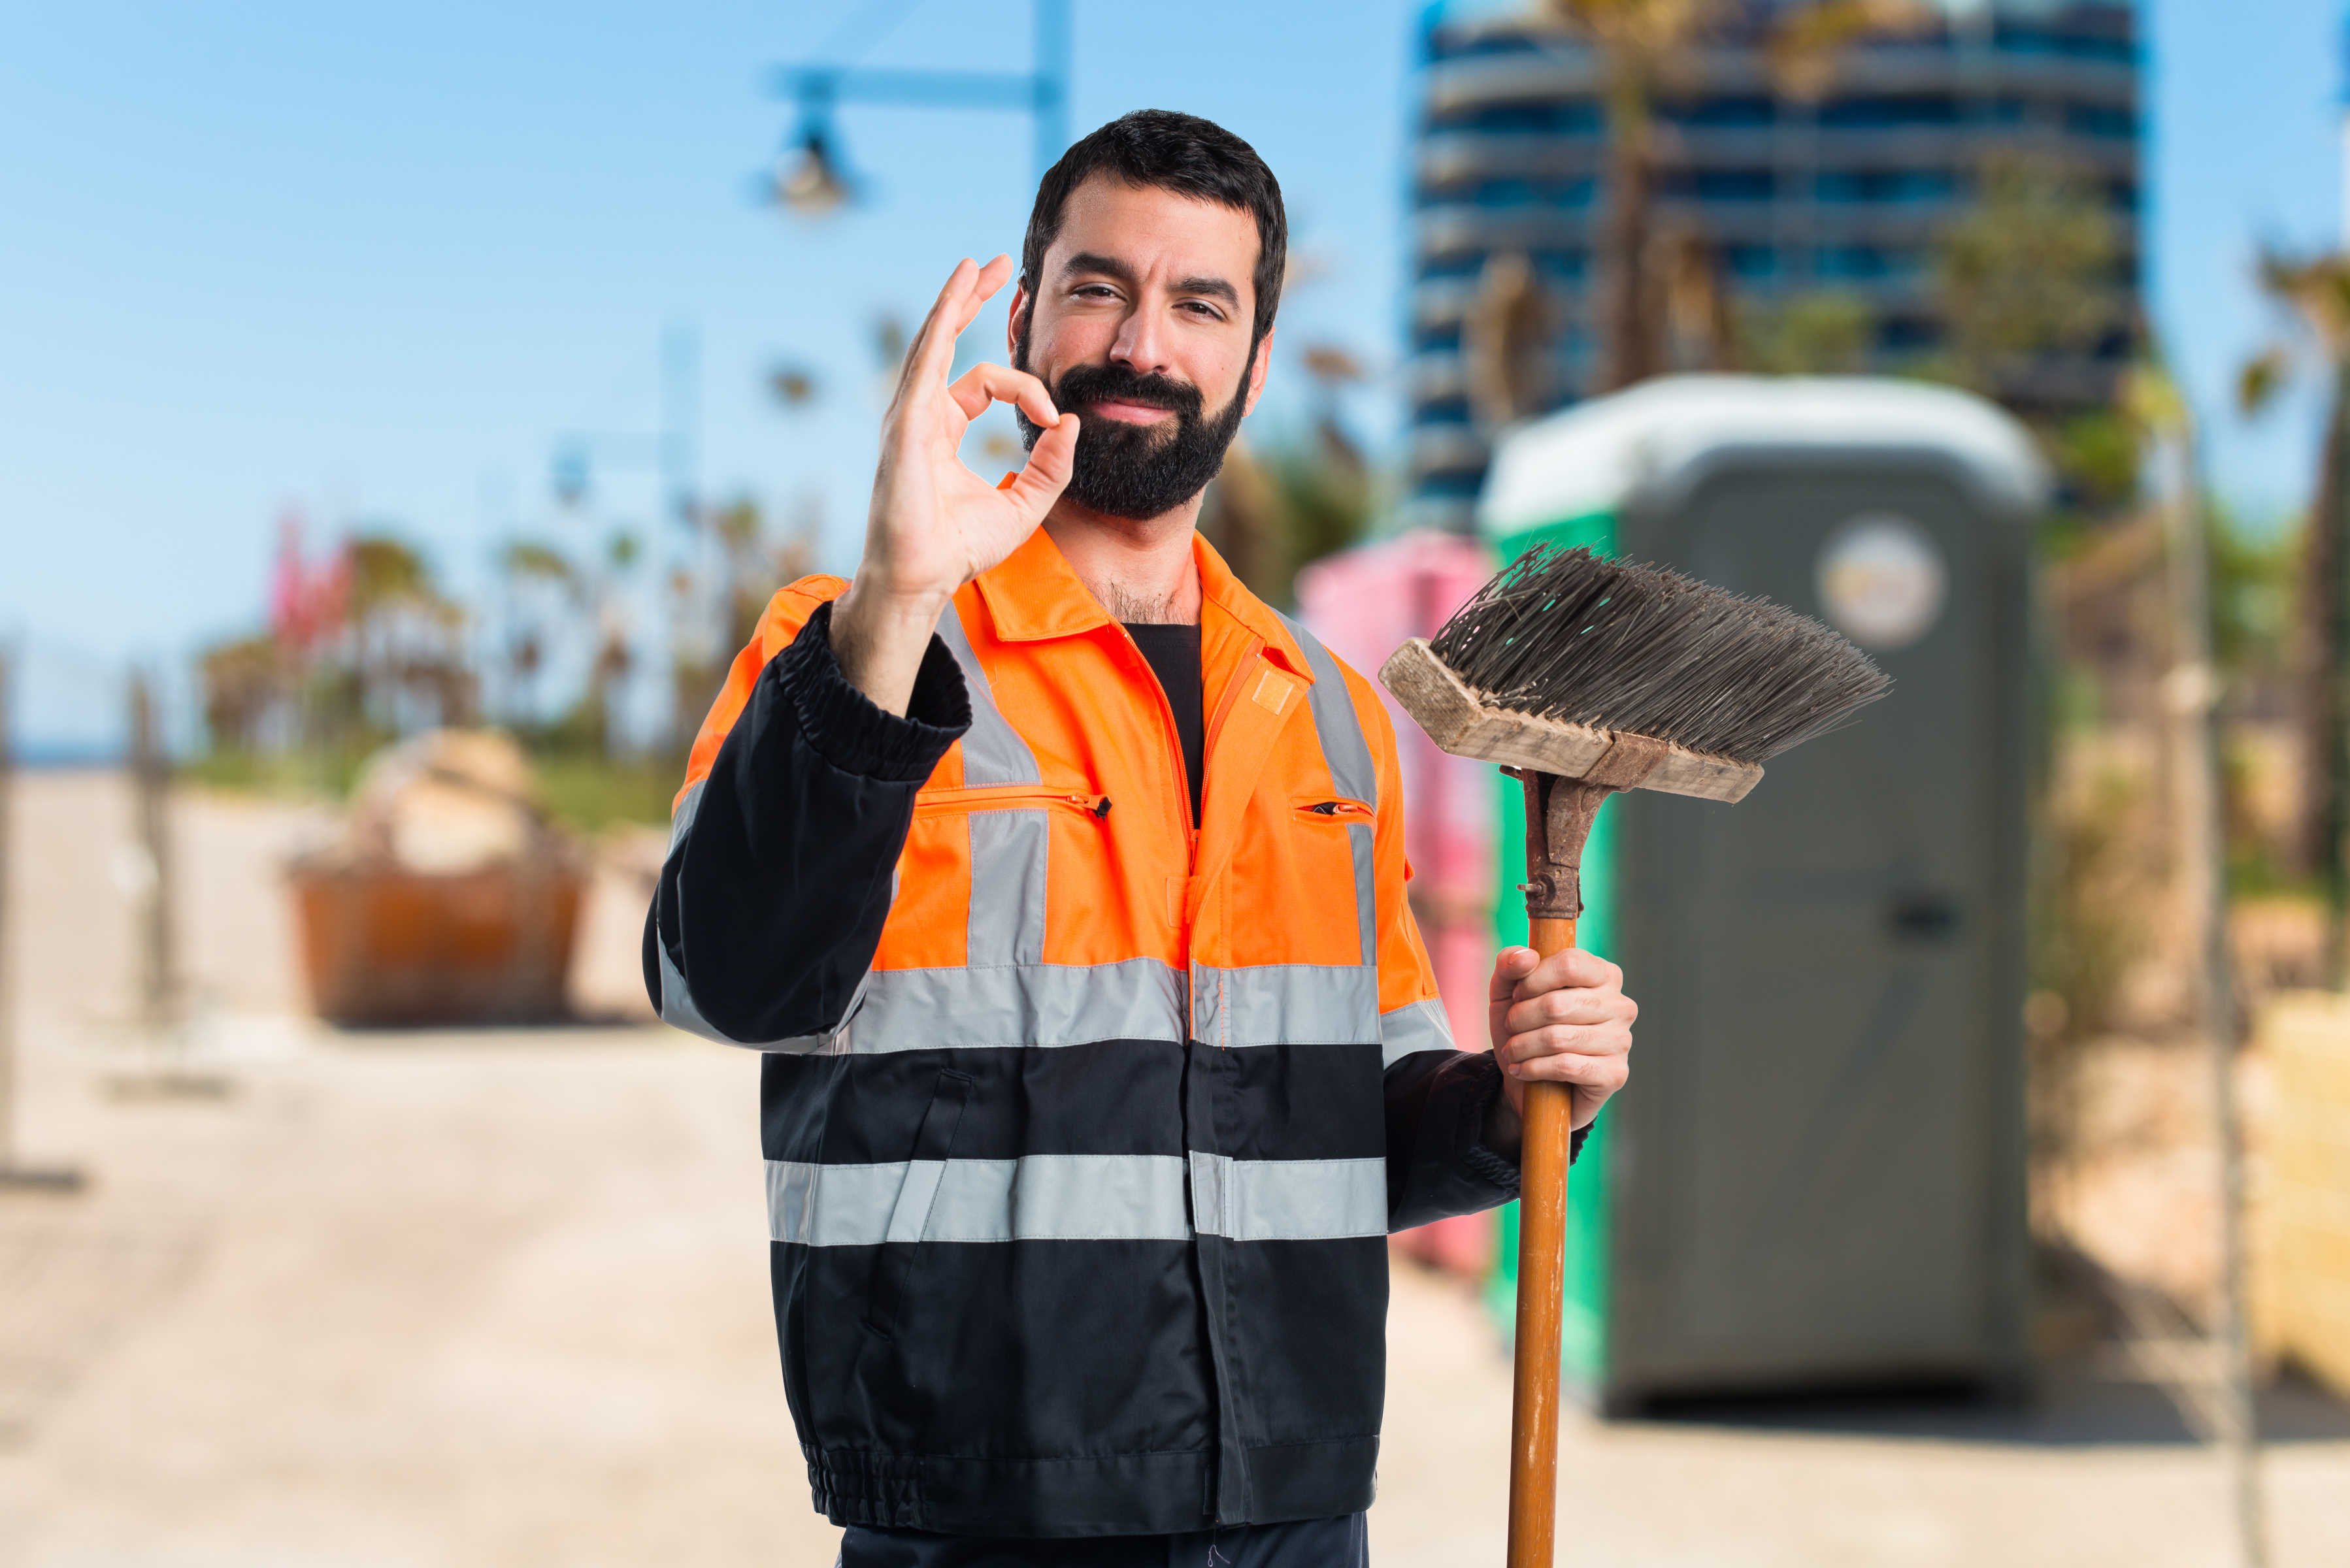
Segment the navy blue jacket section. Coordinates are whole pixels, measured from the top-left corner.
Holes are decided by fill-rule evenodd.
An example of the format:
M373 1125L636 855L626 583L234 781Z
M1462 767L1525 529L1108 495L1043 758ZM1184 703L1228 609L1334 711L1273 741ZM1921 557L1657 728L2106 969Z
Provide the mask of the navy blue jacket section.
M1516 1196L1517 1170L1479 1140L1502 1078L1490 1053L1426 1049L1384 1065L1379 1040L1216 1050L1197 1042L1107 1040L1055 1046L941 1049L917 1039L836 1038L877 947L919 787L972 718L961 670L934 639L906 719L883 713L847 685L831 654L828 606L766 667L674 841L645 931L647 984L660 1004L664 970L684 978L701 1018L725 1038L764 1044L760 1132L771 1182L771 1266L784 1377L818 1509L843 1525L962 1535L1049 1538L1165 1535L1357 1514L1370 1503L1383 1395L1388 1230L1488 1208ZM1001 1234L971 1218L970 1194L985 1189L1024 1218ZM1082 1173L1113 1169L1126 1185L1097 1201Z

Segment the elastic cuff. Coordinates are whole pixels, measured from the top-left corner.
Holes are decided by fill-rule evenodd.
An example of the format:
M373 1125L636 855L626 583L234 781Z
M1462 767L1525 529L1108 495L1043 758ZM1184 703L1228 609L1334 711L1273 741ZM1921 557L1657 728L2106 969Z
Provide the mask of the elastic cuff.
M1522 1179L1519 1167L1486 1147L1481 1140L1471 1144L1462 1153L1463 1164L1471 1175L1505 1193L1504 1201L1519 1193Z
M839 770L881 782L919 783L928 778L944 753L970 726L972 712L962 674L942 640L933 635L919 670L905 718L884 711L845 679L828 641L832 602L818 607L790 646L775 656L771 668L810 746Z
M1466 1168L1477 1178L1514 1194L1520 1186L1521 1177L1518 1163L1494 1151L1484 1143L1482 1135L1494 1100L1504 1093L1503 1080L1498 1059L1489 1052L1474 1054L1482 1066L1482 1090L1473 1092L1465 1124L1470 1134L1461 1153Z

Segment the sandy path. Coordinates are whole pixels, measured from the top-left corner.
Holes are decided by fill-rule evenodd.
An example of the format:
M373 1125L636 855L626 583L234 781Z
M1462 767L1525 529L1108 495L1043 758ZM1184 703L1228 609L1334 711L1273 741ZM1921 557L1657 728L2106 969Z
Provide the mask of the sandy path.
M131 985L126 907L105 869L129 807L111 780L45 774L25 790L21 940L30 1145L84 1165L97 1182L81 1199L0 1198L0 1568L222 1568L829 1563L834 1533L812 1514L774 1362L754 1115L755 1059L650 1028L345 1037L305 1026L270 863L300 830L294 813L238 802L192 802L182 813L191 904L190 971L213 1020L199 1039L235 1085L223 1101L119 1100L105 1092ZM1794 1427L1569 1423L1565 1563L1773 1568L1865 1565L2196 1568L2226 1561L2218 1477L2207 1457L2089 1388L2024 1419L1929 1412ZM1379 1568L1499 1563L1508 1372L1476 1312L1452 1289L1405 1269L1396 1275L1388 1433L1373 1537ZM2279 1568L2350 1563L2350 1439L2281 1446L2271 1463ZM624 993L629 911L616 892L601 964Z

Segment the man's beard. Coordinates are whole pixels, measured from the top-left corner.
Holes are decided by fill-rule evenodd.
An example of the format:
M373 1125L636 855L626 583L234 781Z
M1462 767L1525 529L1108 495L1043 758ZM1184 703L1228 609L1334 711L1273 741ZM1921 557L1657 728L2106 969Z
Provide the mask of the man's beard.
M1244 382L1211 421L1203 415L1201 393L1196 386L1162 376L1140 374L1120 363L1073 366L1046 388L1057 410L1083 410L1101 400L1126 401L1165 409L1176 415L1171 432L1159 424L1139 425L1080 413L1080 431L1066 494L1085 507L1100 514L1136 520L1158 517L1189 502L1217 476L1245 410ZM1014 347L1014 368L1028 370L1029 333L1025 320ZM1014 407L1024 446L1032 450L1043 430Z

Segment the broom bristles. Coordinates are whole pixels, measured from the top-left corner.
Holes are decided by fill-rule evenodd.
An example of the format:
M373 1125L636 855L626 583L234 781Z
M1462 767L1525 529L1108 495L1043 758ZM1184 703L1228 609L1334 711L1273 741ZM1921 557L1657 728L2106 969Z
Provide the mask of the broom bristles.
M1651 736L1699 752L1754 764L1846 722L1856 709L1884 695L1891 681L1859 649L1817 620L1762 598L1741 597L1664 568L1610 560L1589 552L1535 545L1464 605L1430 641L1434 652L1464 681L1502 708L1583 725Z

